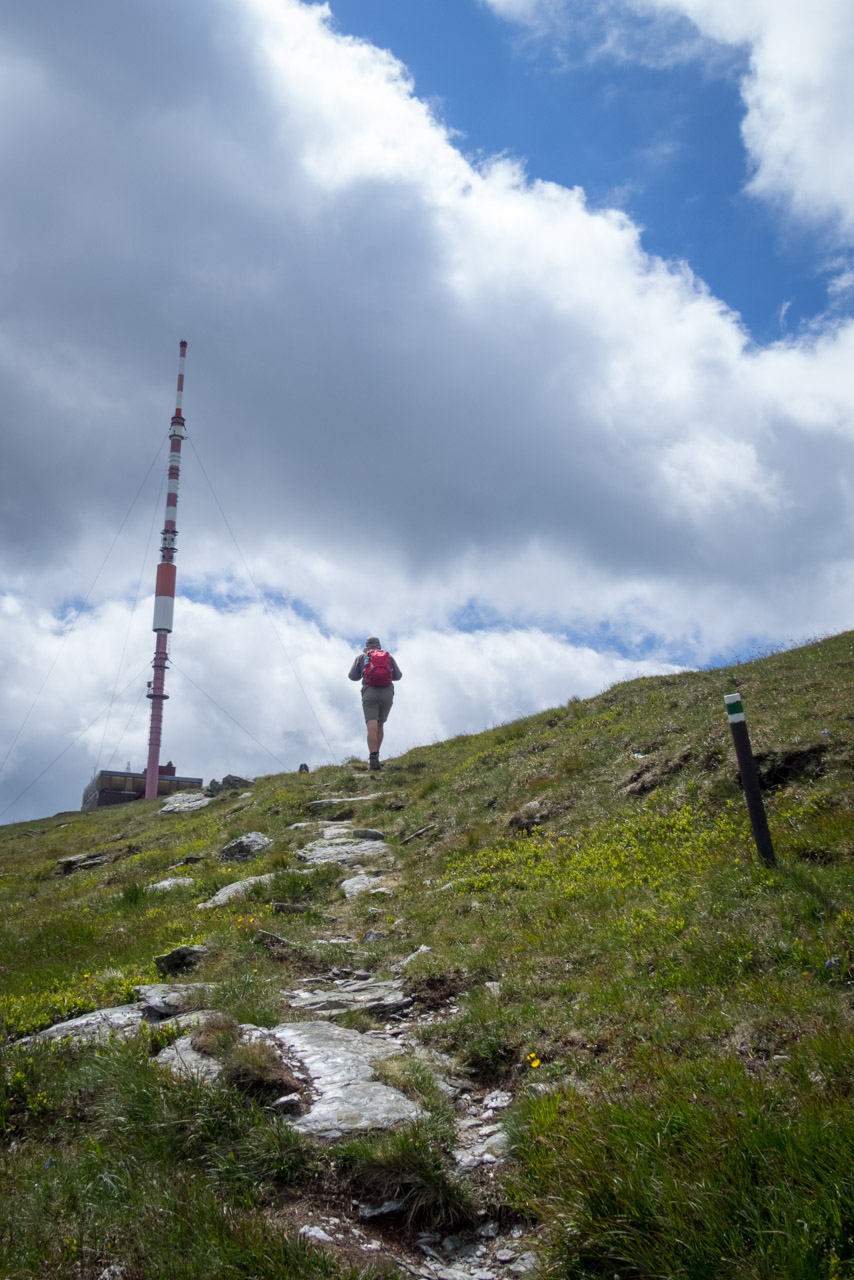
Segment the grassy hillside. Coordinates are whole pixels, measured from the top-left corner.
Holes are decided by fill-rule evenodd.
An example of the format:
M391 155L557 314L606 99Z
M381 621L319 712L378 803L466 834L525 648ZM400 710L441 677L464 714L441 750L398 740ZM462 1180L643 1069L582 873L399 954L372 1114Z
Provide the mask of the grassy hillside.
M351 949L328 938L374 929L386 936L359 946L360 964L380 975L421 944L431 947L406 969L411 992L439 1015L420 1034L480 1084L510 1088L512 1156L495 1182L466 1192L494 1215L541 1225L542 1266L568 1277L854 1277L854 699L854 632L723 670L639 680L511 724L410 751L370 778L362 763L258 779L248 798L226 793L197 814L161 816L156 801L0 828L0 1021L5 1029L0 1100L5 1191L0 1208L0 1274L97 1278L112 1259L124 1265L124 1278L341 1274L349 1263L298 1246L285 1229L302 1198L346 1204L354 1152L305 1144L247 1086L204 1087L166 1080L152 1064L148 1039L95 1047L15 1045L15 1039L79 1012L129 1000L135 983L158 981L152 957L179 943L206 942L209 952L193 979L220 983L217 1008L262 1026L286 1020L279 991L330 965L352 963ZM343 900L340 868L296 877L294 855L311 800L377 791L379 799L330 810L383 830L395 850L395 897ZM780 866L770 871L756 859L736 771L722 695L741 690ZM446 1188L447 1103L423 1081L410 1081L432 1108L431 1124L410 1142L410 1161ZM207 913L196 904L233 879L268 871L278 879L249 898ZM256 861L229 869L216 856L226 840L252 829L275 841ZM389 1167L389 1146L378 1140L357 1152L360 1174ZM187 857L192 885L162 893L146 889ZM107 863L66 876L56 871L59 857L104 853ZM292 945L282 959L254 944L257 928L286 933ZM269 904L296 897L311 910L282 919ZM448 1207L439 1193L424 1197L420 1225Z

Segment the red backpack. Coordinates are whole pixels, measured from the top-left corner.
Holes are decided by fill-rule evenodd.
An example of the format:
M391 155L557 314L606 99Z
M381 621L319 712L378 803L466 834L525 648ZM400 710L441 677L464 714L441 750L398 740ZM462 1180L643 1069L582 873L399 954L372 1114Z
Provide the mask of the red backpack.
M387 651L374 649L367 652L365 662L363 677L365 684L371 687L386 687L392 685L392 659Z

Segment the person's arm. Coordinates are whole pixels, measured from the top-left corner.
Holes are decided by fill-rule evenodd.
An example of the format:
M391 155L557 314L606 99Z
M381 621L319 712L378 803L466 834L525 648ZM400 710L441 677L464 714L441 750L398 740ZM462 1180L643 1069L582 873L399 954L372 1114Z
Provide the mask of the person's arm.
M399 681L402 677L402 673L394 657L390 655L392 667L392 677L393 681Z
M364 654L359 654L354 661L348 674L349 680L357 681L362 679L364 671Z

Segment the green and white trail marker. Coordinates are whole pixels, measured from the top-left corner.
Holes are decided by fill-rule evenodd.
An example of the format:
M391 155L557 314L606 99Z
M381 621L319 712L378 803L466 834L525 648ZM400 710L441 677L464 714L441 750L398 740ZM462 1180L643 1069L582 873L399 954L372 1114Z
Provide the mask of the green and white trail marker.
M767 866L776 866L776 860L759 783L758 775L747 728L746 720L740 693L724 695L726 708L754 837L758 853Z

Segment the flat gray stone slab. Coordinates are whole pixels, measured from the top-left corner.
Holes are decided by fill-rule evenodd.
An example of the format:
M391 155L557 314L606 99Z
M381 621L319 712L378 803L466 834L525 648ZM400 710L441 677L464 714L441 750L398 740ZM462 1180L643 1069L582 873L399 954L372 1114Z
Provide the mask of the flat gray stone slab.
M97 1010L52 1026L18 1042L23 1044L32 1041L50 1041L67 1039L88 1043L105 1041L111 1036L127 1037L137 1033L143 1023L150 1026L150 1021L145 1015L145 1005L140 1003ZM158 1028L193 1025L208 1014L204 1011L198 1011L155 1023Z
M277 1049L286 1063L311 1083L314 1100L308 1112L293 1122L296 1129L313 1138L335 1139L350 1133L390 1128L414 1122L422 1113L422 1108L398 1091L373 1080L376 1062L401 1052L394 1039L381 1035L363 1035L325 1022L284 1024L269 1030L246 1025L240 1029L249 1040L261 1040ZM194 1051L187 1035L176 1040L158 1055L157 1062L176 1075L212 1081L220 1074L221 1065L216 1058ZM208 1016L187 1014L186 1018Z
M312 1137L335 1139L348 1133L390 1128L414 1122L422 1113L422 1108L399 1092L372 1079L375 1063L400 1053L399 1045L390 1037L365 1035L323 1022L282 1024L268 1033L301 1062L318 1097L308 1113L295 1121L294 1128Z
M222 1071L222 1063L213 1056L196 1051L191 1044L191 1035L187 1034L163 1049L157 1056L157 1063L177 1077L190 1077L209 1082L215 1081Z
M197 909L207 909L221 906L236 898L244 896L253 885L269 883L274 879L275 873L267 873L267 874L251 877L227 885L220 889L214 896L202 903L197 904Z
M195 882L192 877L184 876L178 876L155 882L147 886L147 891L152 892L164 892L176 888L189 886L193 886Z
M27 1043L31 1041L52 1041L67 1038L83 1041L104 1041L113 1033L123 1035L132 1034L138 1030L143 1018L143 1005L136 1003L97 1010L76 1017L54 1025L26 1038L18 1043Z
M197 792L185 792L177 793L169 798L160 809L160 814L166 814L191 811L205 807L211 803L211 798L206 796L202 791Z
M347 899L351 899L368 892L375 892L385 887L384 882L381 877L361 874L342 881L341 886Z
M231 861L248 861L255 857L273 844L272 840L261 832L253 831L231 840L219 853L219 860L224 863Z
M358 796L342 797L316 800L309 803L309 807L320 807L376 800L382 798L382 793L375 793Z
M351 979L343 979L324 989L296 990L288 996L288 1007L310 1011L339 1012L349 1010L360 1010L386 1015L401 1012L412 1005L414 998L404 995L400 981L378 981Z
M367 1035L323 1021L280 1024L265 1033L298 1057L317 1087L321 1089L339 1088L354 1082L372 1080L376 1062L399 1054L400 1049L395 1040L382 1034Z
M296 858L311 865L320 865L332 862L344 864L368 861L390 851L389 847L384 841L357 841L350 839L317 840L296 851Z
M65 874L70 874L78 870L93 868L106 864L109 860L107 854L81 854L59 858L56 863L56 871Z
M213 984L203 983L161 983L136 985L134 991L141 1003L145 1019L170 1018L196 1008L209 1000L214 989Z
M307 1114L294 1122L294 1126L299 1132L315 1138L336 1139L352 1133L389 1129L412 1123L422 1114L422 1109L413 1101L398 1091L376 1082L363 1082L348 1085L324 1095Z

